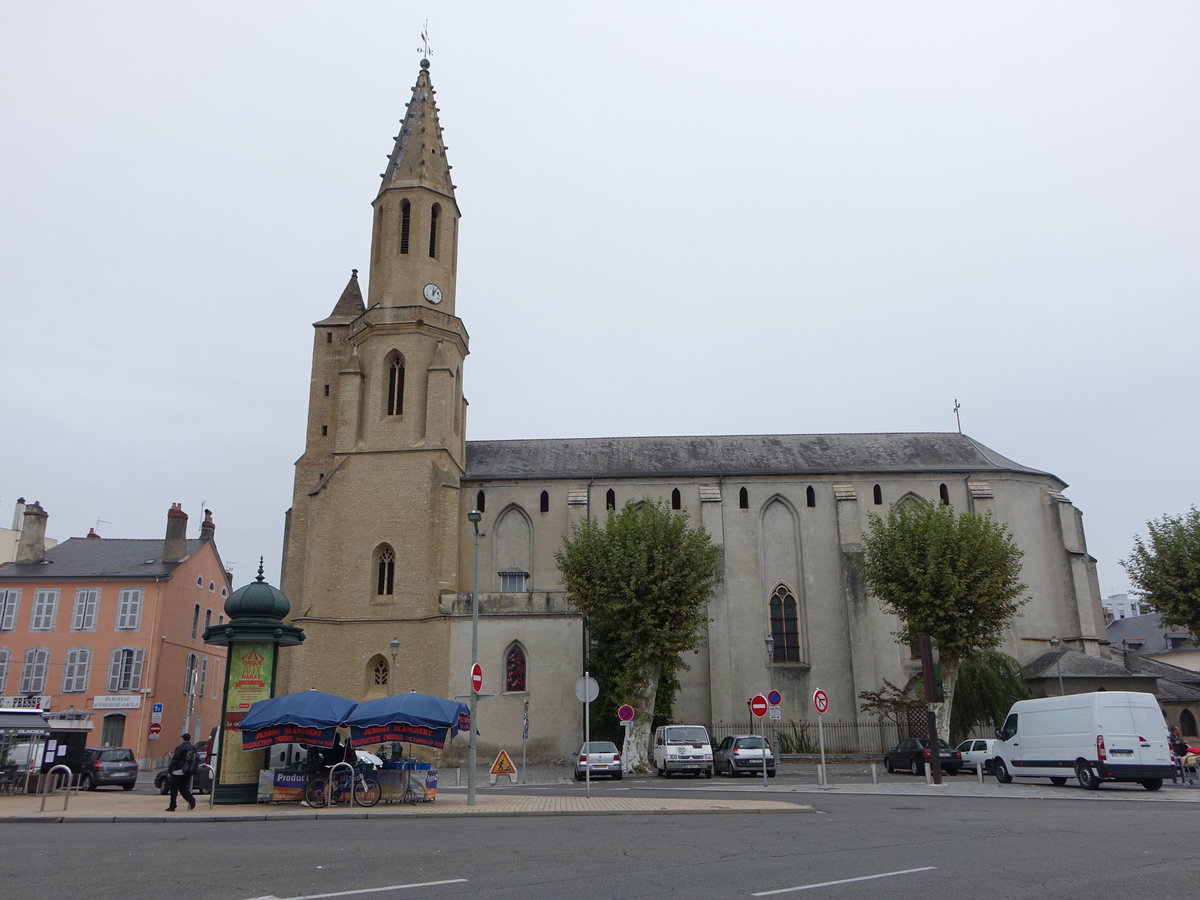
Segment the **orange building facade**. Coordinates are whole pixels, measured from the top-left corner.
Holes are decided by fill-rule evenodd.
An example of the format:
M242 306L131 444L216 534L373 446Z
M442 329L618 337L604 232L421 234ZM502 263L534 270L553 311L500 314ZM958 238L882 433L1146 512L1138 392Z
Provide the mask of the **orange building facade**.
M32 705L33 697L48 715L90 713L87 746L130 747L147 768L174 748L184 730L203 740L218 723L225 670L225 650L203 644L203 628L223 622L224 603L232 588L213 540L214 526L208 510L198 539L186 539L187 517L178 503L169 509L164 539L105 539L94 533L45 548L46 512L35 502L26 508L16 562L0 565L0 706Z

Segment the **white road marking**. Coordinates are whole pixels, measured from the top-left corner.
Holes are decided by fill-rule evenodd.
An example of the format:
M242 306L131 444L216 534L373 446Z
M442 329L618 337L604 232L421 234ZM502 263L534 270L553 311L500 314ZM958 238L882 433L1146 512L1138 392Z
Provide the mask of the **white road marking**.
M430 882L392 885L374 888L350 890L345 891L302 896L289 898L278 898L273 895L268 895L250 900L322 900L322 898L331 898L416 888L446 885L457 883L466 883L467 879L461 878Z
M769 896L824 887L878 879L927 871L935 870L937 867L931 866L857 877L767 891L755 893L750 896L758 897Z

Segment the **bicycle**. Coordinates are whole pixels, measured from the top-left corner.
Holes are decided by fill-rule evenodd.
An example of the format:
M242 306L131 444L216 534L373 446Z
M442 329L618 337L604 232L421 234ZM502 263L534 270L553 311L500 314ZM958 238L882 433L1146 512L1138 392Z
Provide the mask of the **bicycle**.
M353 773L353 794L351 799L351 776L343 771L334 776L332 799L334 803L350 799L352 803L364 807L372 807L379 802L382 792L378 781L357 770ZM314 778L306 783L304 793L306 802L313 808L323 808L329 798L329 778L326 774Z

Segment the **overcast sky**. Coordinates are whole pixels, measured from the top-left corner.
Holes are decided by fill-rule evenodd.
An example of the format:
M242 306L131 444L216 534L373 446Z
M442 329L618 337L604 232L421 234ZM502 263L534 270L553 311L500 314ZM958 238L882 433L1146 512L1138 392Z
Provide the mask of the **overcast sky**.
M472 336L465 377L471 439L687 434L954 431L957 397L964 432L1023 464L1057 473L1082 511L1104 596L1128 588L1119 562L1148 518L1184 511L1200 498L1195 352L1200 261L1200 59L1196 2L993 2L655 2L58 2L0 4L0 269L3 438L0 442L0 524L9 525L17 496L44 504L50 536L162 537L169 504L182 502L196 537L203 504L215 511L218 547L240 586L253 578L260 554L276 584L294 463L303 448L313 322L330 312L353 267L367 274L372 199L418 69L420 28L429 18L432 73L462 212L457 310Z

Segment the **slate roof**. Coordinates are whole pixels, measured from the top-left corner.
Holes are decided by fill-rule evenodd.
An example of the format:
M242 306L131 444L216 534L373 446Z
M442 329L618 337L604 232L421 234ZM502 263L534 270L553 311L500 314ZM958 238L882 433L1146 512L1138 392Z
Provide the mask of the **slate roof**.
M1174 649L1167 640L1167 634L1193 637L1188 629L1165 625L1158 614L1153 613L1113 620L1106 628L1107 638L1114 647L1123 646L1126 640L1144 640L1143 644L1136 648L1139 655L1168 653ZM1182 649L1195 649L1195 645L1188 643Z
M1023 671L1026 678L1057 678L1058 672L1055 658L1061 658L1061 672L1064 678L1095 678L1112 677L1153 679L1155 676L1144 672L1132 673L1118 660L1104 658L1067 650L1058 652L1050 651L1039 656L1024 666Z
M864 473L972 473L1007 472L1049 477L1066 486L1050 473L1024 466L959 433L869 433L861 434L809 434L580 438L467 442L467 480L574 479L602 478L818 475Z
M31 564L12 564L0 566L0 581L11 579L31 579L42 580L78 577L95 578L160 578L169 575L180 562L169 563L161 561L164 539L99 539L71 538L45 551L45 561ZM200 549L207 542L199 539L190 539L185 542L185 559Z

